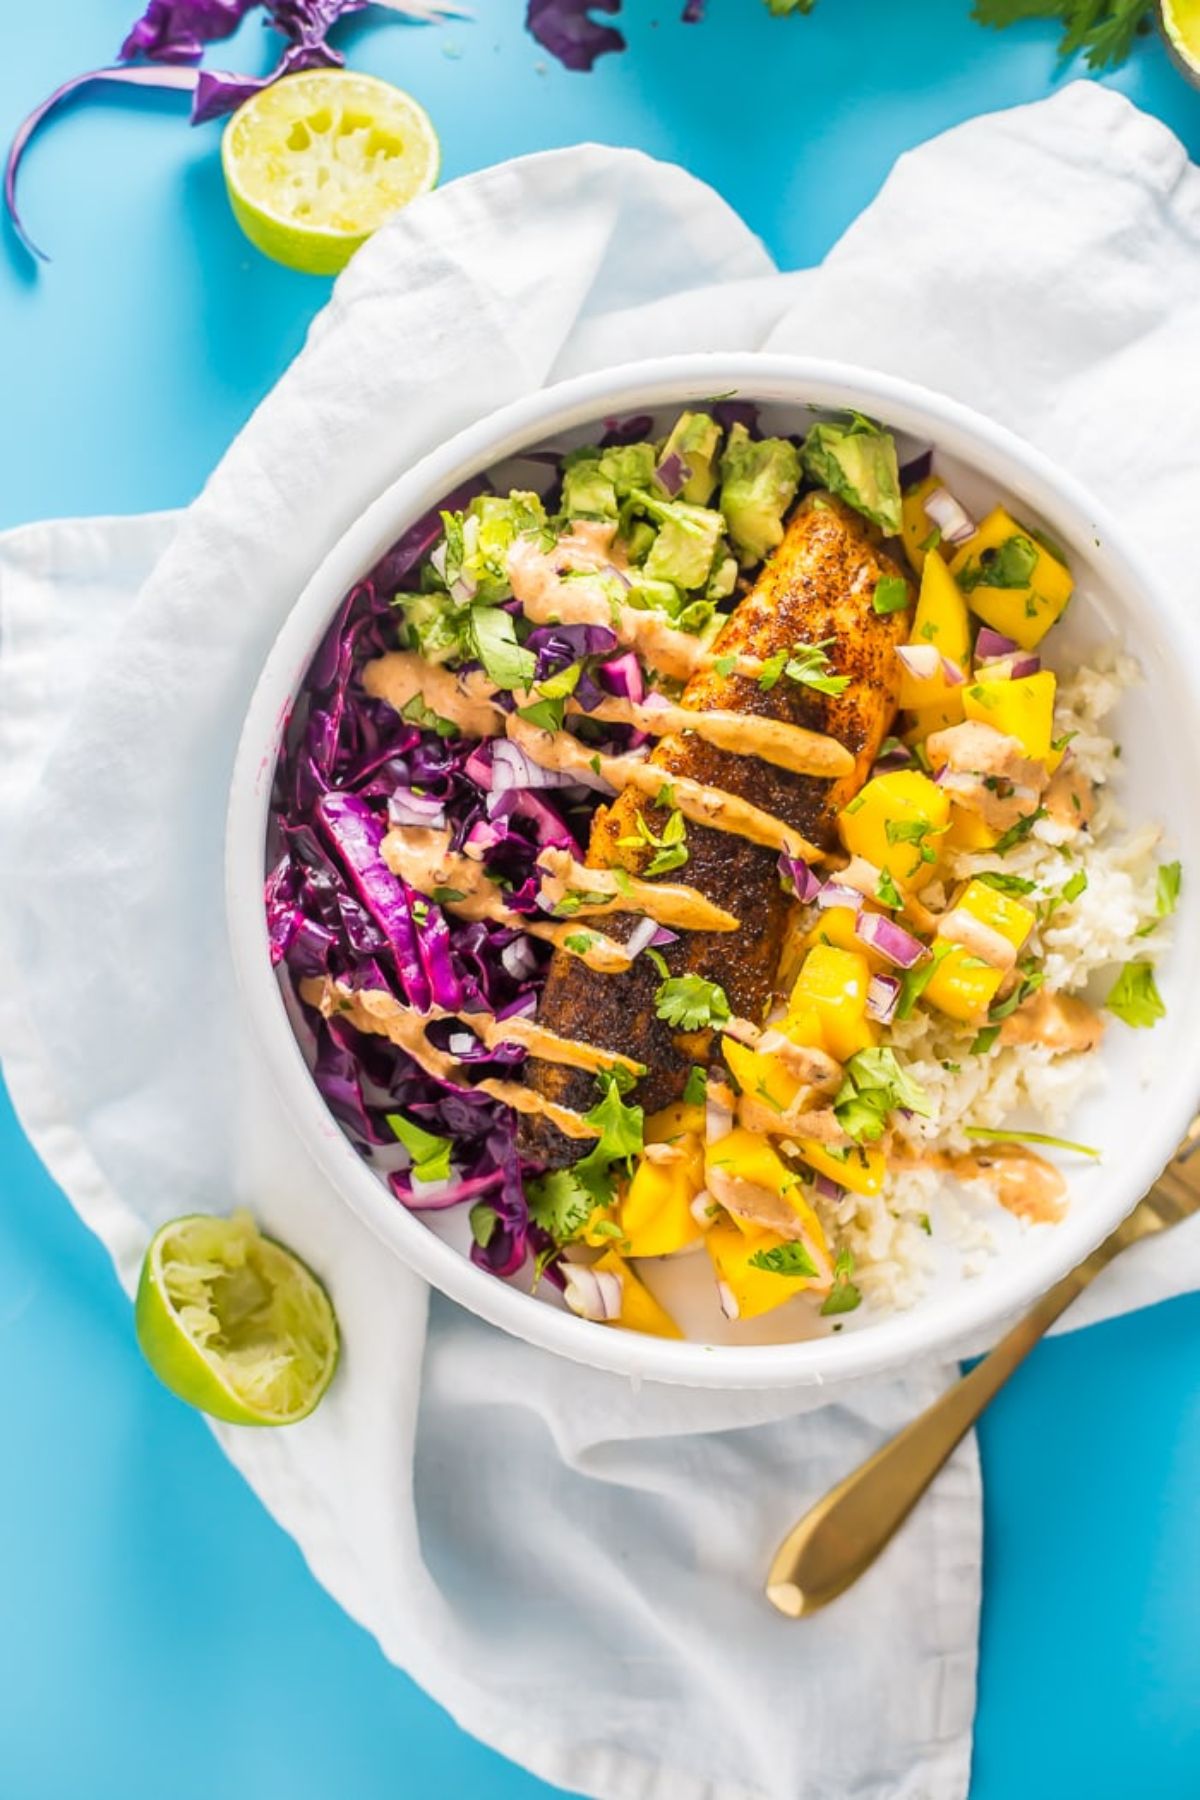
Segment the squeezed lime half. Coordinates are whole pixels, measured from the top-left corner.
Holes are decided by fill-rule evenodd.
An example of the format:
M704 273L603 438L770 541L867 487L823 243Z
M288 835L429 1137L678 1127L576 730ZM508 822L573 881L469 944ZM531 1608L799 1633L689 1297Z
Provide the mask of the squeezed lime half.
M1160 0L1160 15L1163 32L1177 62L1193 82L1200 85L1200 0Z
M287 267L313 274L337 274L360 245L395 211L436 184L440 163L440 143L428 114L412 97L379 78L343 69L324 69L287 76L245 102L226 126L222 140L222 164L231 207L244 233L259 250Z
M237 1424L277 1426L292 1423L311 1414L331 1381L339 1353L335 1314L324 1288L303 1262L276 1242L262 1235L247 1212L237 1212L230 1218L191 1214L164 1225L152 1240L143 1262L135 1306L136 1333L144 1356L159 1379L184 1401L217 1418Z

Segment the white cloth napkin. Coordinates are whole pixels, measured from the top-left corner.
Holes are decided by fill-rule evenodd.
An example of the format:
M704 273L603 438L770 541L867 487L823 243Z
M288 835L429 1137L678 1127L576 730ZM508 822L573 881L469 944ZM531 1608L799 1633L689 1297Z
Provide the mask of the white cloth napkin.
M365 502L447 433L524 390L578 371L661 351L768 345L878 365L943 387L1024 431L1094 485L1181 578L1200 454L1200 179L1169 132L1113 94L1082 84L1041 105L970 123L903 159L879 198L818 270L784 277L720 199L677 169L601 147L536 156L469 178L415 204L356 257L297 360L185 514L30 526L0 539L0 1048L15 1105L46 1162L131 1289L147 1236L170 1215L246 1203L326 1277L344 1330L343 1369L314 1418L282 1433L217 1428L222 1444L340 1602L468 1729L554 1783L614 1800L962 1800L968 1781L981 1553L978 1461L967 1443L879 1566L834 1609L799 1627L776 1618L759 1596L766 1556L796 1513L938 1390L953 1371L931 1368L808 1411L812 1396L706 1395L631 1385L551 1359L434 1298L343 1209L296 1147L242 1031L223 932L221 855L225 793L242 712L271 639L308 574ZM1124 1260L1095 1304L1112 1311L1200 1283L1200 1249Z

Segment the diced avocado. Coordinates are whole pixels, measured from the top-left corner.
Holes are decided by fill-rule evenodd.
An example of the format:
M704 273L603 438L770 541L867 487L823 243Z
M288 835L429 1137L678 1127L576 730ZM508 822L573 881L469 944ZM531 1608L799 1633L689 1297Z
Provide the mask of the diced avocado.
M722 483L719 503L743 565L761 561L783 538L783 518L795 495L800 481L800 463L795 447L783 438L751 439L744 425L739 422L732 425L720 465Z
M600 459L602 472L612 481L618 500L624 500L637 490L647 487L652 479L656 460L654 444L640 442L627 445L610 447L603 452Z
M715 563L705 591L708 599L716 601L725 598L734 592L737 579L737 562L733 556L727 556Z
M658 534L648 520L630 518L622 527L621 538L629 562L636 565L643 563Z
M462 513L443 513L444 539L430 560L452 591L459 580L469 585L467 595L456 593L456 598L473 597L487 602L507 599L511 592L507 570L507 553L517 536L545 534L548 528L543 503L536 493L516 491L507 496L477 495Z
M639 570L630 573L630 586L625 596L626 603L640 609L662 611L674 619L681 610L683 599L679 589L671 582L648 577Z
M583 518L614 520L618 517L618 503L614 483L602 468L599 456L595 451L573 452L564 459L561 510L568 519Z
M812 426L801 451L804 471L892 536L901 531L902 509L898 461L894 437L863 415L852 411L846 423L826 422Z
M706 506L716 485L716 461L721 435L720 427L711 416L703 413L683 412L665 441L659 460L660 467L673 456L678 457L684 471L684 480L675 497L692 504Z
M402 610L409 642L428 663L438 665L457 659L463 654L463 637L466 613L456 608L445 593L438 592L421 594L397 594L392 603Z
M681 502L665 502L644 491L634 494L635 503L659 525L657 537L644 562L644 572L648 578L668 581L685 590L702 587L707 583L724 529L724 519L719 512Z

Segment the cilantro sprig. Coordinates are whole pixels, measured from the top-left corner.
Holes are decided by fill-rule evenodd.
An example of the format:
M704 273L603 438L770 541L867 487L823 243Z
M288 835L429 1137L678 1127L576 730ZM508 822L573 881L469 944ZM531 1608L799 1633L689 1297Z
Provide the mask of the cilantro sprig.
M844 693L850 682L850 677L830 674L831 664L827 650L836 640L830 637L813 644L796 643L791 651L781 650L763 660L758 679L760 690L766 692L774 688L783 676L795 682L827 695L836 697Z
M657 1017L676 1030L690 1032L723 1023L732 1017L728 996L720 985L696 974L665 979L657 989L655 999Z

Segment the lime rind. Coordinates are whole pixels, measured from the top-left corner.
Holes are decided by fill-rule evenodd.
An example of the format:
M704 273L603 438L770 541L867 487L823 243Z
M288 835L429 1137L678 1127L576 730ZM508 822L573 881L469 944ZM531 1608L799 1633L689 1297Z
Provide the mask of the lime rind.
M338 1357L338 1327L327 1295L311 1271L289 1251L260 1233L247 1213L240 1212L227 1219L193 1214L161 1228L144 1259L135 1313L139 1343L155 1374L177 1395L211 1415L235 1423L269 1425L291 1423L310 1414L331 1381Z
M328 275L339 271L355 251L392 213L437 183L441 149L430 117L414 99L385 81L346 70L320 70L288 76L247 101L231 119L222 137L222 163L232 210L245 235L270 258L301 271Z

